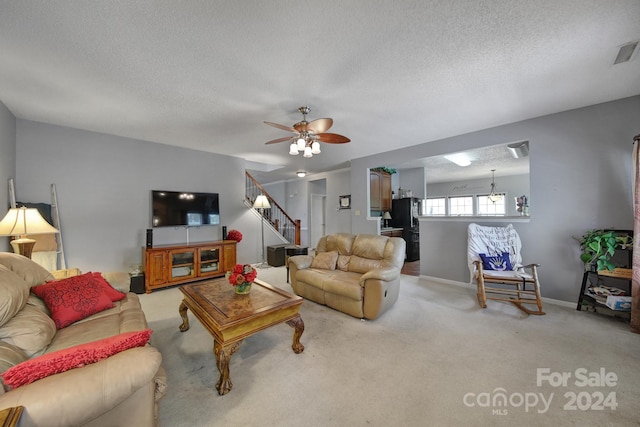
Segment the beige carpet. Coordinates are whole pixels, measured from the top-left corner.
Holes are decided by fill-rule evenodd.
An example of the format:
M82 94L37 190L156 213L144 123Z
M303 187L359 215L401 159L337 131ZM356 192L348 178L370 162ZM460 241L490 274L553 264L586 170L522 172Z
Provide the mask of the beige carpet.
M426 281L417 277L404 276L399 301L376 321L363 321L305 300L300 311L305 324L304 353L297 355L290 349L293 329L283 323L246 339L231 360L232 392L219 397L214 387L218 377L211 337L190 313L191 330L180 333L178 307L182 295L176 287L140 296L153 334L152 343L161 350L170 386L159 408L162 427L185 426L468 426L498 425L555 426L563 425L640 426L640 335L631 333L627 323L601 315L545 304L546 316L525 316L509 303L491 302L486 310L479 309L472 289ZM290 291L284 267L258 270L261 279ZM549 384L564 373L570 375L564 383ZM538 375L538 368L547 369L548 375Z

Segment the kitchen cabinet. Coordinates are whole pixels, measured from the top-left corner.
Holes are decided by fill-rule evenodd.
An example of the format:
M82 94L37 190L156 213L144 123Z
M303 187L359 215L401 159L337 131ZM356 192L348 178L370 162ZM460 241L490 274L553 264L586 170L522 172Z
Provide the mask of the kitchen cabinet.
M371 211L379 211L383 212L391 210L392 199L391 192L391 176L389 173L381 171L376 171L372 170L370 173L370 207Z

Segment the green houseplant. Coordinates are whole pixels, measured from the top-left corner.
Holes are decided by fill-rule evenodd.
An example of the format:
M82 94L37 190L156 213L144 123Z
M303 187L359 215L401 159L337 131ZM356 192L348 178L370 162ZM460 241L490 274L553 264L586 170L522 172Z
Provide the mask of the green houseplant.
M574 238L579 242L581 251L580 260L584 263L586 268L594 268L598 271L603 270L614 270L615 266L611 261L611 258L617 249L630 249L633 243L633 239L630 235L613 230L595 229L586 231L580 238Z

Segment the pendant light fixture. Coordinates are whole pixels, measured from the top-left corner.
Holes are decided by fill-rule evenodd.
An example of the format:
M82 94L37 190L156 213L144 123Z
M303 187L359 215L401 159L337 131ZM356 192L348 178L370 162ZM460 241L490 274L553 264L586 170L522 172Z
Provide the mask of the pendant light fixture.
M489 200L493 203L495 203L501 200L503 196L500 194L496 193L495 184L495 169L492 169L492 180L490 189L490 193L488 196Z

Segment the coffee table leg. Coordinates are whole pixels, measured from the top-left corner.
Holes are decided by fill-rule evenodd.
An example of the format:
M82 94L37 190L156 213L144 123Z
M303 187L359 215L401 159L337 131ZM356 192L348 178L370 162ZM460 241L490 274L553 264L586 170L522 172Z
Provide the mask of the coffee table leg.
M188 308L184 302L185 301L182 301L179 307L179 312L181 317L183 321L181 325L179 327L180 331L183 332L187 331L190 327L188 318L187 313Z
M236 342L230 345L224 346L220 345L217 341L214 340L214 351L216 358L217 365L220 375L216 385L219 395L227 394L232 388L233 385L230 379L229 365L231 356L238 350L242 341Z
M300 338L304 330L304 322L299 315L293 319L286 322L287 324L295 329L294 331L292 347L293 351L297 354L303 352L304 346L300 342Z

